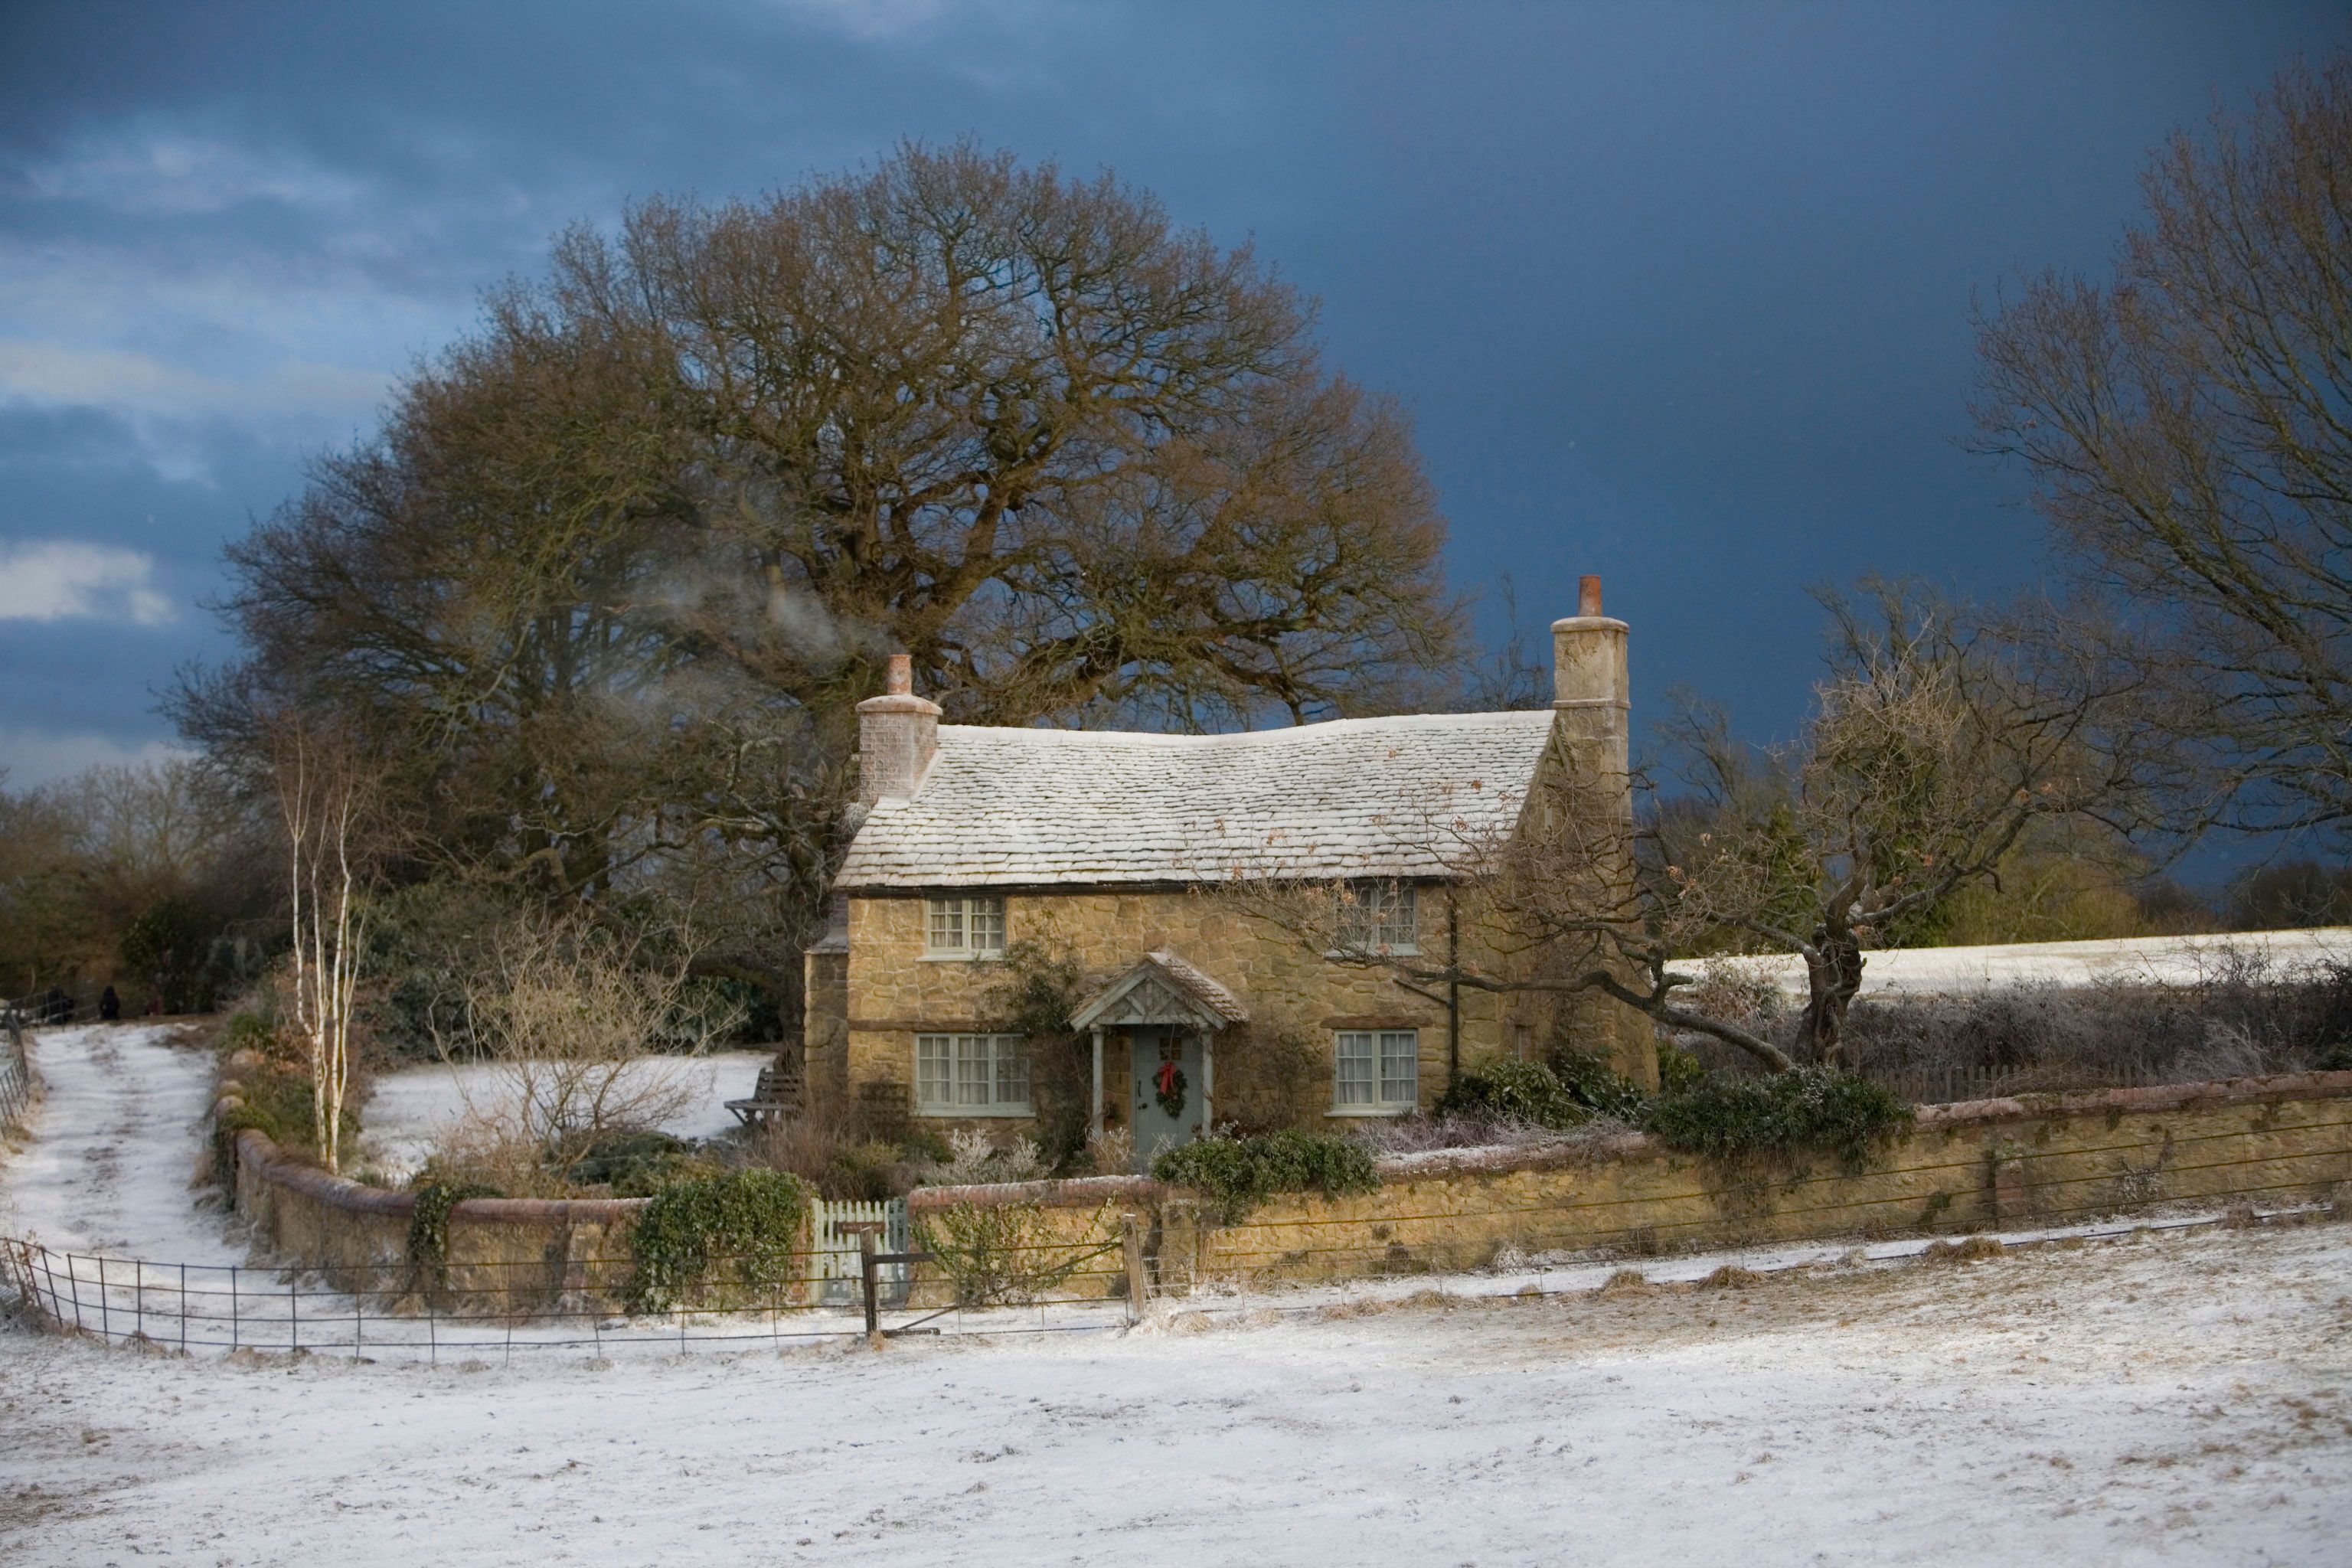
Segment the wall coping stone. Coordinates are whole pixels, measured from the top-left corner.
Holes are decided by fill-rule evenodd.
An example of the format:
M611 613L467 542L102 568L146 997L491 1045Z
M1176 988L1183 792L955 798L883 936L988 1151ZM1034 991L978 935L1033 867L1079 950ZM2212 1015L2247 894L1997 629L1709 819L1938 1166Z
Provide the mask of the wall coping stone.
M415 1193L392 1191L336 1175L289 1155L258 1130L240 1131L236 1141L240 1162L258 1172L265 1180L348 1213L401 1216L413 1215L417 1199ZM479 1223L528 1224L608 1224L634 1217L648 1199L529 1199L471 1197L452 1205L452 1214Z
M2149 1113L2221 1105L2352 1097L2352 1070L2261 1077L2194 1084L2150 1086L1991 1099L1918 1108L1914 1134L2024 1120L2117 1113ZM1374 1168L1383 1179L1408 1181L1464 1173L1497 1173L1549 1169L1605 1159L1682 1153L1644 1132L1629 1131L1593 1138L1533 1145L1509 1145L1430 1151L1377 1157ZM1076 1206L1121 1197L1149 1203L1167 1192L1161 1184L1143 1176L1098 1176L1075 1179L919 1189L910 1199L910 1213L961 1203L1001 1204L1034 1203L1054 1207Z

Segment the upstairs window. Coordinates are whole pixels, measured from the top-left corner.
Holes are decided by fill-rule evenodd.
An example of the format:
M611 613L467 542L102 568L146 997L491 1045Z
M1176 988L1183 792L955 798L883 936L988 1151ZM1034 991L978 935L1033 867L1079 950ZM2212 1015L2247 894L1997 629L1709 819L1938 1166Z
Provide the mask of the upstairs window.
M920 1114L943 1116L1032 1115L1026 1040L1019 1035L924 1034L917 1036L916 1068L917 1108Z
M1344 952L1411 954L1418 952L1416 889L1409 883L1372 881L1344 883L1338 891L1338 946Z
M1001 895L930 897L927 901L926 956L933 958L986 958L1001 956L1005 947L1005 900Z
M1418 1031L1409 1030L1341 1031L1335 1036L1334 1066L1334 1111L1340 1114L1372 1115L1402 1113L1417 1108L1419 1094Z

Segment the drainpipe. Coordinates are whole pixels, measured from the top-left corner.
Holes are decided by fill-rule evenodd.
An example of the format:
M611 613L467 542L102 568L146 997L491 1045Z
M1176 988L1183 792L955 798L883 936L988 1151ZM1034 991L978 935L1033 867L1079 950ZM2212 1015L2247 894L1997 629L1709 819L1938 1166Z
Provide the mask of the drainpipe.
M1448 1092L1457 1088L1460 1075L1460 988L1458 977L1458 910L1454 890L1449 886L1447 893L1448 980Z

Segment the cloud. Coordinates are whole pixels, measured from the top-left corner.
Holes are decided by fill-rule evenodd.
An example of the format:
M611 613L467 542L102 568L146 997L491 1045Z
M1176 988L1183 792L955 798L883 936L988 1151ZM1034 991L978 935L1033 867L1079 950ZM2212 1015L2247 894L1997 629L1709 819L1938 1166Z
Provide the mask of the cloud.
M64 779L94 765L140 765L186 758L192 753L161 738L131 742L98 733L49 731L0 726L0 767L5 767L6 787L21 791Z
M56 539L0 546L0 620L16 619L47 622L73 617L89 617L156 626L176 618L173 605L151 585L155 561L146 552Z
M0 339L0 395L52 405L93 406L140 414L190 417L235 407L282 413L367 410L381 398L391 377L386 374L298 360L282 360L251 377L230 381L137 353L21 339Z

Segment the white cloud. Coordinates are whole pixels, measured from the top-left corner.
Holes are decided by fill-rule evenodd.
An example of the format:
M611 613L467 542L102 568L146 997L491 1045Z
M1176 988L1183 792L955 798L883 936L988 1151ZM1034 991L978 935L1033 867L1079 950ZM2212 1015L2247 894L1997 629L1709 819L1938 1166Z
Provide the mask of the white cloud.
M67 733L0 727L0 770L4 770L6 788L23 790L65 779L95 764L134 765L184 759L193 754L163 739L153 739L134 744L96 733Z
M242 203L260 201L314 207L351 208L363 195L359 182L330 170L273 152L170 128L80 140L61 156L25 168L26 182L37 197L83 201L134 216L168 216L217 213Z
M154 559L142 551L55 539L0 545L0 618L49 622L77 616L153 626L169 622L176 616L173 604L152 586Z
M281 360L251 378L235 381L212 376L142 353L23 339L0 339L0 395L44 404L95 405L126 413L186 418L235 407L283 414L366 411L382 397L390 378L384 374L298 360Z

